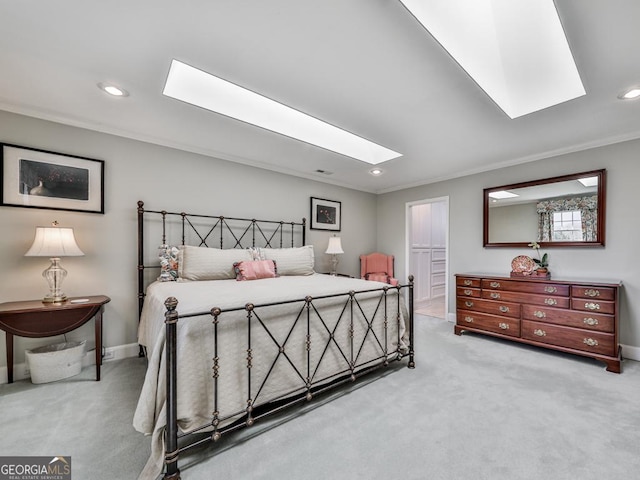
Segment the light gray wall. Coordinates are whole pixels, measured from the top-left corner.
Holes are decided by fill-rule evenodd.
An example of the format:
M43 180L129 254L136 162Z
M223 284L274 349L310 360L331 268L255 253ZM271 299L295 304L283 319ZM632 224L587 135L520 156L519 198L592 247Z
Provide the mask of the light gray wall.
M640 236L640 227L638 202L634 199L640 174L640 139L560 156L475 175L385 194L378 196L378 225L377 229L378 249L396 255L396 277L405 279L405 206L407 202L439 197L448 196L450 208L449 235L450 240L449 311L455 312L454 273L481 272L509 275L511 259L517 255L534 253L527 249L499 248L482 248L483 188L603 168L607 169L606 244L604 248L553 248L542 250L549 253L551 276L591 279L619 280L623 282L620 323L621 343L634 347L635 352L640 345L640 324L637 319L640 308L640 276L638 272L638 240Z
M342 244L345 254L340 257L339 272L359 275L359 255L375 249L375 195L167 148L0 111L0 142L105 160L105 215L0 206L0 250L3 254L0 282L0 302L43 298L49 288L40 273L49 265L48 259L23 256L32 243L36 226L49 225L52 220L58 220L61 225L75 228L76 240L86 256L63 258L62 263L69 272L62 289L70 296L105 294L112 298L105 311L104 345L108 347L135 343L137 334L136 201L143 200L147 208L156 210L169 209L198 213L291 221L309 217L310 196L342 201ZM324 252L332 232L307 230L307 243L315 245L316 271L330 271L330 259ZM15 337L15 362L23 362L26 348L62 341L62 337L27 339ZM84 339L93 346L93 321L67 336L72 339ZM5 341L0 343L0 366L6 365Z

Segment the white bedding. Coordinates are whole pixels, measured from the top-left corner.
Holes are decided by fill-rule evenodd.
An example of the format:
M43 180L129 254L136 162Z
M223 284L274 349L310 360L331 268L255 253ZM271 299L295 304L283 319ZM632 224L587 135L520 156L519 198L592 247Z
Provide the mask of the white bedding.
M251 281L219 280L191 282L156 282L147 289L139 330L139 342L148 348L149 366L134 418L134 426L138 431L153 435L151 456L140 478L156 478L163 465L163 433L166 417L165 406L166 386L164 354L165 350L164 300L171 295L179 300L177 311L181 314L208 312L213 307L228 309L243 306L249 302L255 305L302 299L308 294L316 298L325 295L384 287L383 283L316 274L307 276L289 276ZM256 308L254 312L268 327L281 347L290 334L284 352L304 377L299 376L255 317L251 324L252 389L251 398L257 405L270 398L304 387L307 373L306 351L307 319L303 301L292 304ZM179 319L177 333L178 420L180 429L184 431L210 422L214 406L212 371L214 354L212 316L208 315ZM247 336L247 311L225 312L220 316L218 353L219 361L218 408L221 417L229 416L225 423L229 423L243 414L248 401ZM332 331L343 311L343 317L336 329L335 339L344 353L332 342L320 362L329 335L314 311L310 309L311 341L310 375L317 381L349 368L351 350L349 346L350 310L346 296L335 299L319 299L312 302ZM357 355L366 333L365 345L357 361L358 365L382 355L385 344L383 304L379 303L380 292L356 295L360 306L354 305L354 356ZM387 351L396 351L398 334L396 322L397 300L396 289L390 289L387 297L388 313ZM377 339L369 332L361 308L369 322L375 313L374 329ZM256 398L264 379L276 358L276 365ZM404 336L404 323L401 322L400 336ZM301 316L293 329L294 321L301 311Z

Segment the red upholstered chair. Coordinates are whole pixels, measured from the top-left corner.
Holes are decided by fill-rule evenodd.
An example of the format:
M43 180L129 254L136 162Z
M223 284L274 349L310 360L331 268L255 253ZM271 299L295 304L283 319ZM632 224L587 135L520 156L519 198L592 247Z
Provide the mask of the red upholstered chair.
M366 255L360 255L361 277L363 279L382 282L390 284L394 286L398 284L398 280L393 278L394 272L394 256L376 252Z

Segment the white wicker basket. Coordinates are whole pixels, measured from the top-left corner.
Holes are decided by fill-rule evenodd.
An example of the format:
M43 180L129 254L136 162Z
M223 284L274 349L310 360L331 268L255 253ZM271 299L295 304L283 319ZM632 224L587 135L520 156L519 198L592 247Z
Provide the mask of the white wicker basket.
M32 349L25 352L30 371L31 379L32 383L36 384L52 382L73 376L79 374L82 368L82 360L85 350L85 340L77 342L69 342L50 345Z

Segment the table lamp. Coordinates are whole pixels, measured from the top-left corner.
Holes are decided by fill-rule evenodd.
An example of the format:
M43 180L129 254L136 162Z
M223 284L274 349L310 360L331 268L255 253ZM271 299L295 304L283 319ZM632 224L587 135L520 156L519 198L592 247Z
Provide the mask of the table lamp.
M67 256L83 256L84 254L77 245L72 228L63 228L58 226L58 222L54 221L51 227L36 227L35 238L31 247L25 254L25 256L42 256L50 258L51 264L47 269L45 269L42 275L48 282L50 290L48 295L44 297L43 303L56 303L65 301L68 297L61 291L61 286L64 279L67 275L67 271L60 265L60 257Z
M332 255L332 269L330 274L335 276L337 273L338 255L344 253L341 245L341 241L340 237L334 236L329 238L329 243L325 253Z

